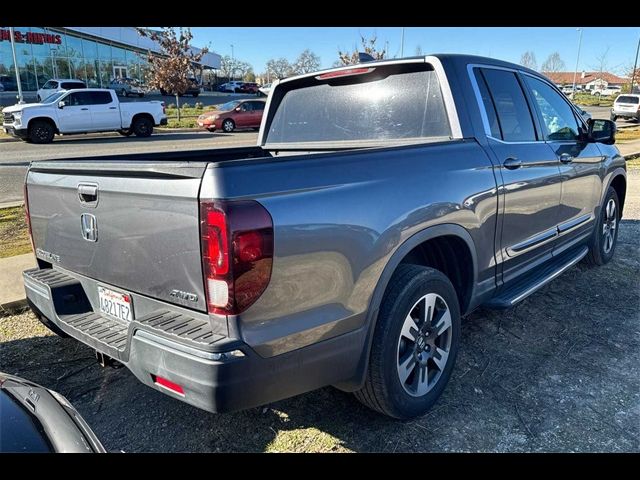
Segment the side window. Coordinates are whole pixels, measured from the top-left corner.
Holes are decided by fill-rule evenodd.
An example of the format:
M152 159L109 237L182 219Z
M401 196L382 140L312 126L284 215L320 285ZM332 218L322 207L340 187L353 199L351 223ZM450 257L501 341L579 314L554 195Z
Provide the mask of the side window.
M69 95L64 99L66 106L74 106L91 105L91 92L76 92Z
M58 88L58 82L49 80L51 81L46 82L44 86L43 85L43 89L54 89Z
M579 124L575 117L573 110L564 98L544 82L533 77L525 75L526 81L536 101L543 121L544 134L545 140L577 140L579 137Z
M482 69L490 93L497 113L499 126L504 141L520 142L535 141L536 137L532 116L521 87L515 74L509 71L493 69Z
M97 92L87 92L91 95L91 100L90 104L95 105L101 105L108 104L112 102L112 95L108 92Z
M477 69L475 69L475 75L479 88L485 112L486 112L492 137L502 139L502 134L501 134L496 111L484 78L481 72Z
M241 105L241 111L246 112L252 111L253 109L250 102L246 102Z
M251 102L253 107L253 110L256 111L260 111L264 110L265 103L263 102Z

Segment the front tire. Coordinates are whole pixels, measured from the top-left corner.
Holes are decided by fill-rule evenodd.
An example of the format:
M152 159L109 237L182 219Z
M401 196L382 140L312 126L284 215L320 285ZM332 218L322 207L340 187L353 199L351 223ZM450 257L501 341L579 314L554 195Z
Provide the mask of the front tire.
M383 298L374 333L367 374L363 388L355 393L356 398L370 408L388 416L400 419L408 419L422 415L430 409L441 395L451 375L457 354L460 338L460 313L457 295L449 279L441 272L432 268L402 263L393 275Z
M230 133L234 131L235 127L235 122L231 119L225 119L222 124L222 130L226 133Z
M41 120L36 120L29 126L28 135L29 139L32 143L39 144L46 144L52 142L55 134L55 130L52 124L49 122Z
M153 122L149 118L145 117L138 117L134 122L132 126L133 131L137 137L141 137L143 138L151 136L153 129Z
M595 266L602 266L609 262L613 257L617 241L620 217L620 208L619 199L616 190L610 186L607 191L591 241L589 251L584 260L588 265Z

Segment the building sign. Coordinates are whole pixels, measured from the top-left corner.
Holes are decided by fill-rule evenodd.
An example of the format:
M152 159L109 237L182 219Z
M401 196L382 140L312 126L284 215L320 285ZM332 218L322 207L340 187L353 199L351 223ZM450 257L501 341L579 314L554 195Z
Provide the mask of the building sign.
M61 35L55 34L50 34L31 32L21 32L14 29L14 40L19 43L40 44L61 44L62 40ZM6 29L0 29L0 41L10 41L10 30Z

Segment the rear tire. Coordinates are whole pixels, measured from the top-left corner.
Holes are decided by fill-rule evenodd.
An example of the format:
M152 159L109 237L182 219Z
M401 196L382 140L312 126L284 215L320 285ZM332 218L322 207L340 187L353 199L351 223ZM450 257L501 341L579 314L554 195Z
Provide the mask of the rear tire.
M610 186L604 199L591 241L588 254L585 256L584 261L587 265L594 266L601 266L606 264L613 258L617 241L620 218L620 210L619 199L616 190Z
M140 117L135 119L132 126L133 133L138 137L144 138L148 137L152 134L153 130L153 123L149 118L145 117Z
M449 279L441 272L432 268L402 263L393 275L383 298L374 333L367 374L363 388L355 393L357 399L370 408L388 416L400 419L408 419L422 415L428 411L441 395L451 375L457 354L460 338L460 315L457 295Z
M36 120L29 126L28 135L29 139L32 143L39 144L46 144L52 142L55 134L55 129L51 123L43 120Z

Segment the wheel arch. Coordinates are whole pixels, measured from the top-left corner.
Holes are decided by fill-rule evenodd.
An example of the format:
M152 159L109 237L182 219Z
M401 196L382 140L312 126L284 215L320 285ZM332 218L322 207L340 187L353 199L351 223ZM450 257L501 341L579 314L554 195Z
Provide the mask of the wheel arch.
M620 206L619 211L619 218L622 218L626 195L627 184L626 179L626 175L621 172L614 173L605 192L606 196L606 191L610 187L614 188L618 196Z
M137 113L132 117L131 122L129 128L133 128L133 126L136 120L144 117L150 120L155 127L156 123L153 117L150 113L144 112L140 112L142 113Z
M27 131L35 121L45 121L49 123L53 126L55 133L58 134L60 133L56 122L52 117L46 116L39 116L28 119L26 127Z
M414 234L399 246L386 264L373 292L368 309L364 327L365 333L364 347L359 360L355 377L352 380L333 385L337 388L346 391L355 391L362 387L365 381L370 353L379 310L381 305L383 296L389 284L390 279L400 264L416 249L430 241L446 237L452 237L464 244L467 248L471 264L469 293L466 299L460 301L460 314L465 314L474 297L478 271L476 254L474 241L466 229L456 224L441 224L429 227Z

